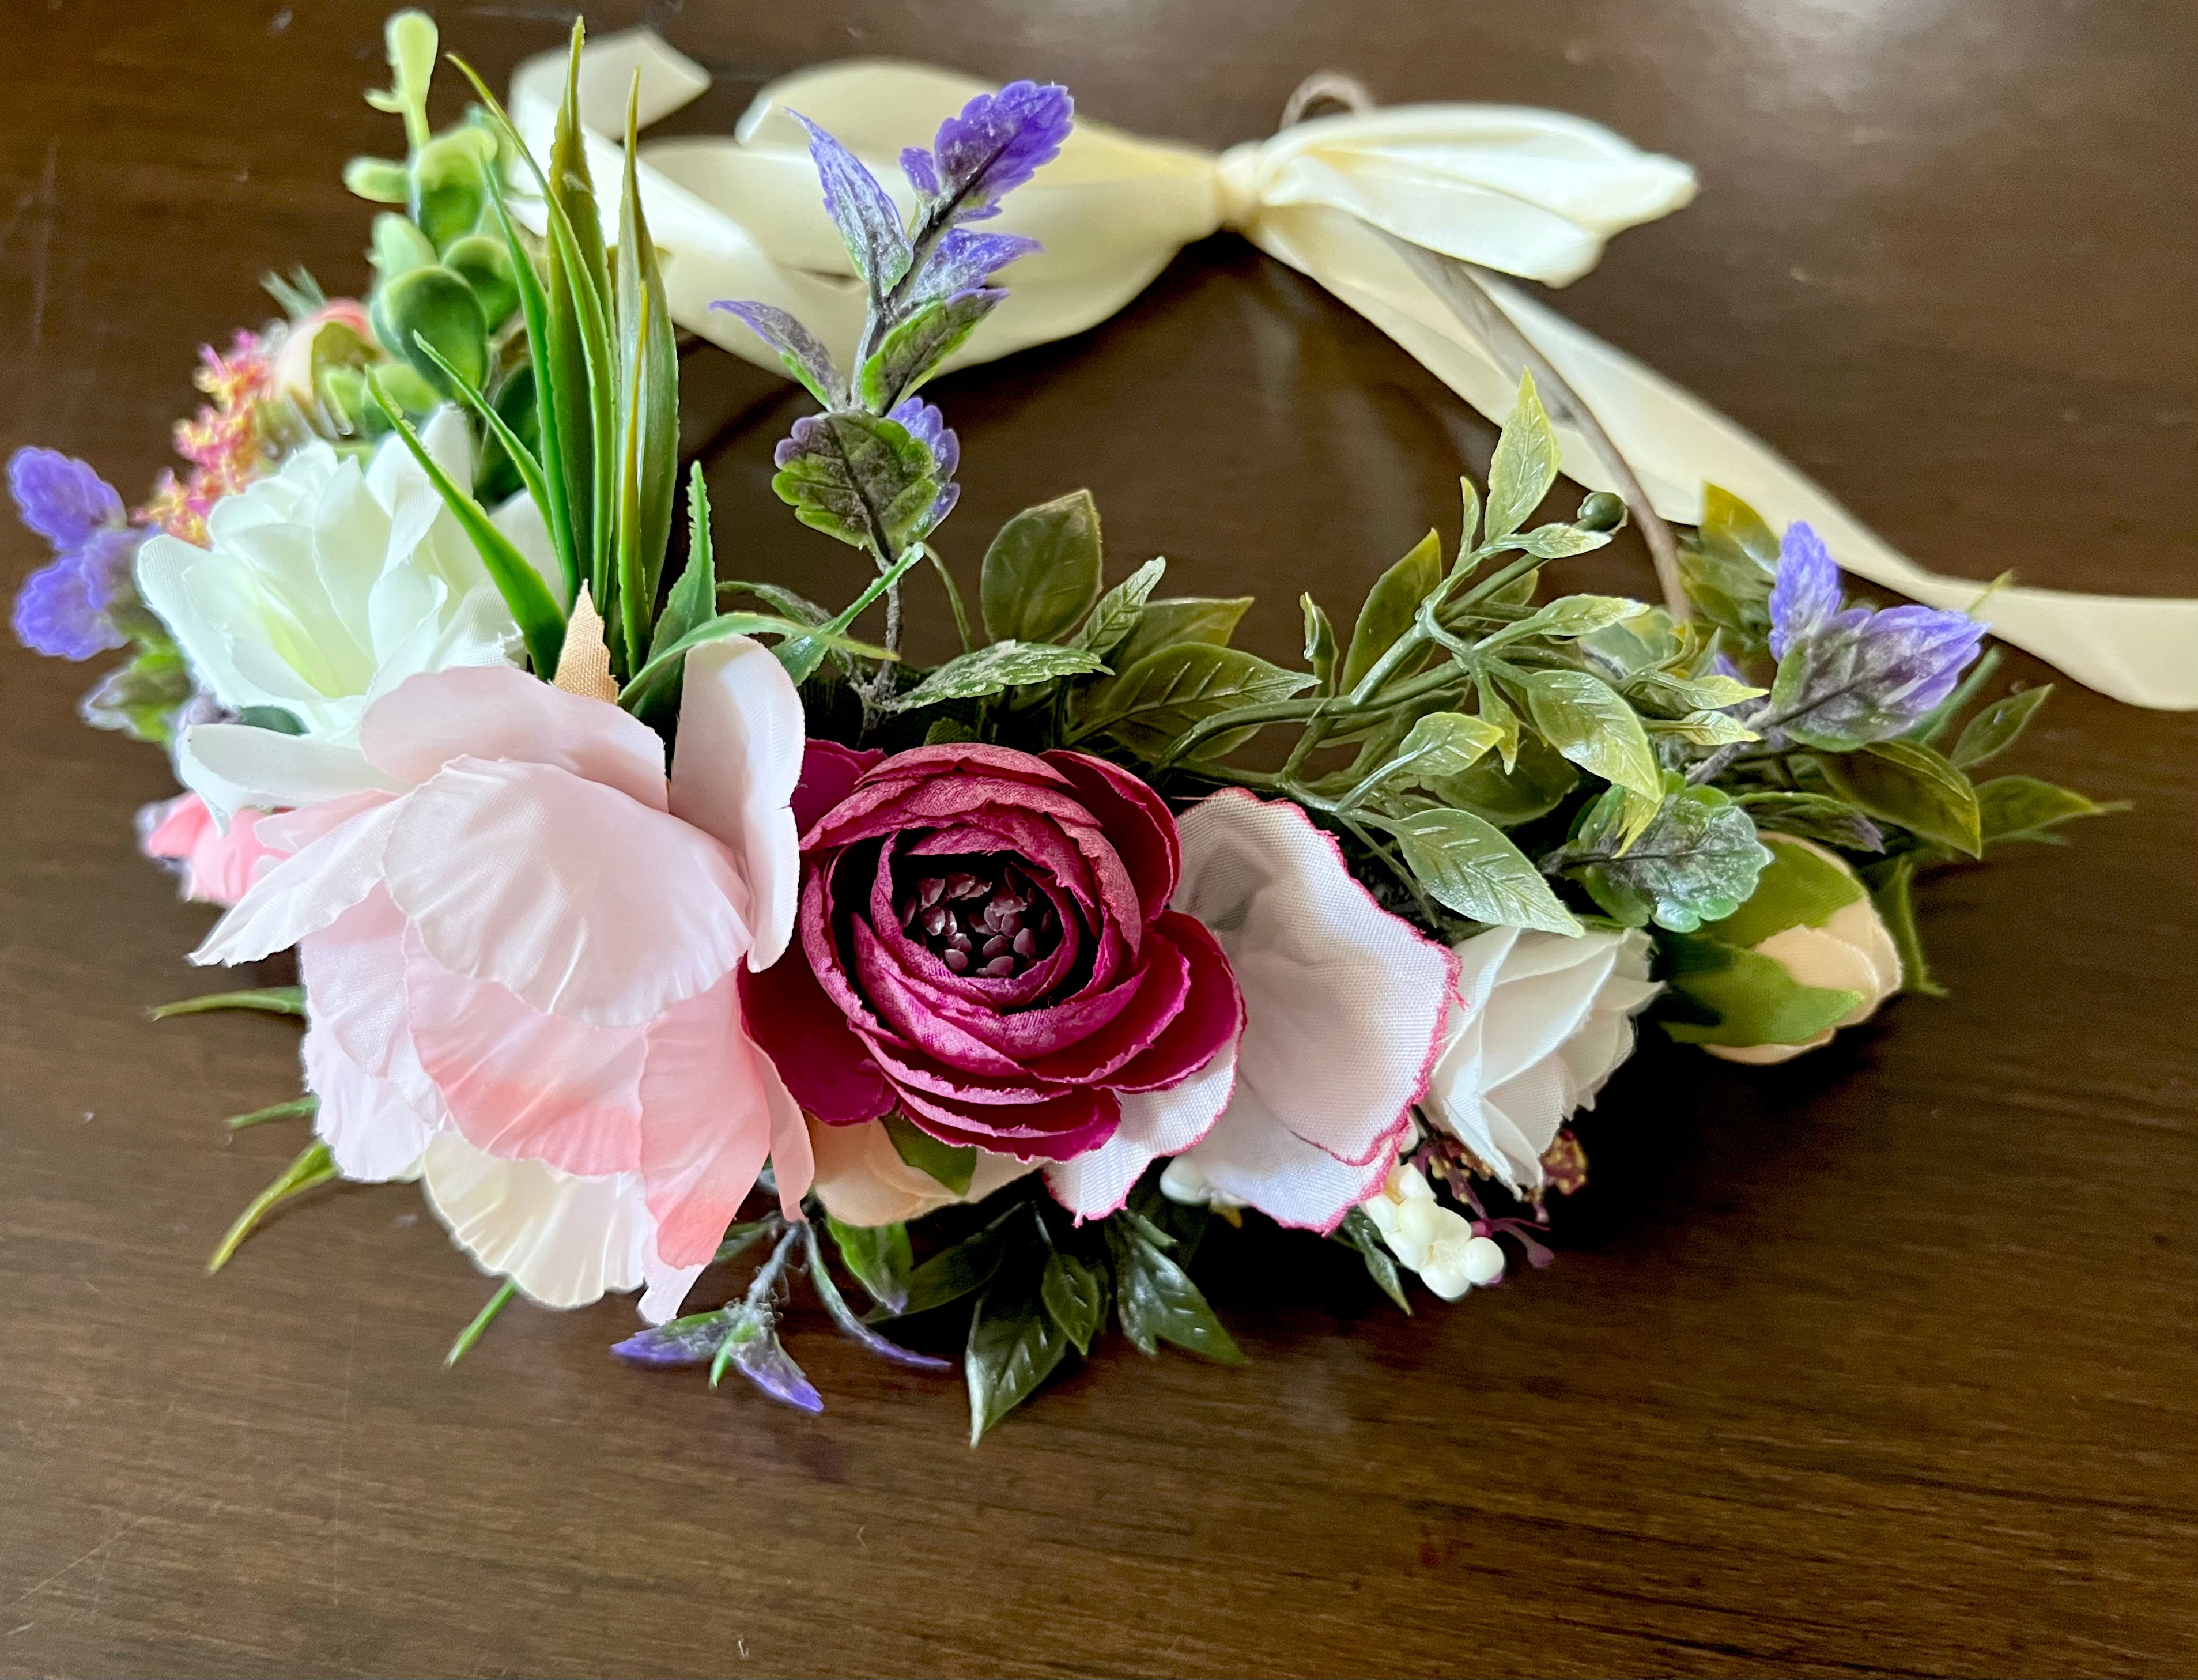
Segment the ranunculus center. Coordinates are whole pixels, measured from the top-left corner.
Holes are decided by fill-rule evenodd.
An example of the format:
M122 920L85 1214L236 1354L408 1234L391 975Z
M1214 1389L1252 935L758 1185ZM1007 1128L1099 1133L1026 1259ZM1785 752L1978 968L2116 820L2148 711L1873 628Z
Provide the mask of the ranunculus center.
M904 858L897 870L895 909L904 933L939 956L950 971L998 979L1017 975L1057 949L1061 932L1057 914L1050 900L1015 863L997 855Z

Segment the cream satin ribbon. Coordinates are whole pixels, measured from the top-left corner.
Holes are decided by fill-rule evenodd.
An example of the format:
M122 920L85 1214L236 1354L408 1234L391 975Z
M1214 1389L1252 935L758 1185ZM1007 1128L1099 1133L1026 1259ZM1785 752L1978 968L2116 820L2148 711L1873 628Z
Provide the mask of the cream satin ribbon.
M1187 244L1228 227L1319 282L1381 328L1482 414L1499 420L1509 410L1516 375L1394 244L1397 238L1498 271L1560 287L1593 268L1608 236L1683 206L1695 191L1692 171L1580 119L1523 108L1433 104L1317 118L1218 155L1079 119L1057 160L1011 197L994 227L1038 238L1044 248L1007 272L1010 295L948 365L967 365L1087 329L1125 306ZM795 109L834 133L870 166L905 211L913 202L895 160L988 84L933 68L881 61L844 61L794 73L762 90L730 137L660 140L643 148L638 173L653 236L663 250L670 310L680 325L776 373L776 358L714 301L759 300L794 312L844 359L859 332L864 298L827 216ZM1936 607L1974 608L1983 584L1928 573L1899 554L1765 445L1672 382L1509 286L1485 282L1507 317L1584 399L1666 520L1695 523L1703 483L1716 483L1754 505L1775 528L1807 520L1847 570ZM1996 633L2101 692L2145 707L2198 709L2198 600L2132 598L2009 586L1976 607ZM580 103L608 238L615 238L625 106L637 73L643 126L687 103L709 86L708 73L644 29L596 38L584 49ZM561 52L526 61L514 75L511 114L536 154L545 156L566 70ZM1566 474L1593 489L1618 488L1585 437L1560 427Z

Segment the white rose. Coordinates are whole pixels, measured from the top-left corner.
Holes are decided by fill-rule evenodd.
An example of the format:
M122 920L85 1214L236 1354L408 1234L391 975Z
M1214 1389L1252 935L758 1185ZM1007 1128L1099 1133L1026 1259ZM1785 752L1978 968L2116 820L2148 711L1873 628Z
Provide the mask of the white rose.
M1399 1163L1390 1173L1382 1189L1361 1206L1399 1264L1417 1273L1431 1290L1446 1300L1458 1299L1472 1287L1491 1284L1502 1276L1505 1262L1501 1247L1489 1238L1474 1235L1470 1220L1437 1200L1425 1175L1408 1164Z
M1844 859L1825 847L1797 837L1772 833L1761 836L1779 856L1765 874L1765 881L1777 887L1784 875L1811 875L1810 903L1821 906L1825 898L1842 896L1835 884L1828 893L1823 870L1805 862L1801 853L1835 871L1846 882L1845 900L1825 913L1820 907L1809 912L1818 920L1787 926L1741 949L1775 962L1792 980L1802 986L1854 994L1858 1001L1829 1026L1795 1042L1743 1045L1704 1043L1711 1055L1755 1066L1780 1062L1829 1042L1837 1030L1863 1022L1902 986L1903 969L1897 948L1874 904ZM1701 932L1715 936L1756 908L1753 900L1727 922L1707 924ZM1770 897L1762 885L1758 897Z
M1461 1141L1515 1194L1533 1191L1545 1182L1541 1160L1567 1117L1592 1102L1606 1080L1634 1049L1633 1018L1660 990L1648 977L1651 945L1644 933L1589 932L1579 937L1498 927L1462 941L1455 948L1460 968L1440 1055L1421 1107L1431 1121Z
M208 517L208 549L156 534L140 548L136 574L142 597L171 628L202 683L230 708L278 707L300 722L301 736L227 724L193 725L178 742L178 773L224 820L240 806L307 804L337 786L373 785L357 747L359 721L371 701L419 672L510 662L520 646L517 627L477 552L400 438L390 436L364 468L319 441L295 451L274 472L218 503ZM446 407L429 418L421 434L429 454L458 485L471 485L472 439L463 416ZM541 525L529 506L503 510L497 522L547 576L553 569Z

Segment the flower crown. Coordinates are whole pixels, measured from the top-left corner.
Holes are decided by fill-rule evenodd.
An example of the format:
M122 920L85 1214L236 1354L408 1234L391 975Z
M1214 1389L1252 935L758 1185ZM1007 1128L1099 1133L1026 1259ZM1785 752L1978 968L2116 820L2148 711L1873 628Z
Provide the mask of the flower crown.
M1914 912L1918 878L2108 808L2024 775L1974 775L2014 745L2050 689L1988 697L1998 658L1965 613L1850 603L1824 544L1710 488L1700 526L1676 534L1669 601L1538 593L1543 569L1654 513L1603 491L1538 525L1560 460L1545 397L1577 415L1578 398L1524 370L1484 487L1379 577L1346 625L1306 595L1302 662L1285 666L1232 645L1247 601L1166 596L1160 559L1110 578L1093 499L1080 491L1015 515L990 540L969 600L934 539L959 496L957 440L925 387L1007 294L1001 278L1036 242L984 224L1058 152L1073 123L1067 92L1022 81L974 99L901 158L910 212L829 132L805 125L825 206L869 305L845 359L782 307L724 301L818 403L777 446L773 488L800 521L867 554L876 575L836 609L775 584L720 580L701 464L690 467L679 532L678 343L628 142L614 242L605 241L579 114L579 27L555 134L538 162L490 93L453 129L427 124L435 26L408 11L387 29L405 159L354 162L346 184L378 203L368 299L329 300L303 271L270 283L288 319L205 358L206 409L177 431L187 462L134 516L88 466L35 448L9 463L21 515L55 550L16 598L20 638L67 659L131 650L84 703L87 720L167 746L188 793L148 814L144 846L226 912L193 961L247 963L294 946L301 984L194 997L160 1014L245 1007L303 1017L305 1093L228 1124L310 1119L314 1139L239 1218L212 1258L218 1269L272 1207L327 1182L416 1180L456 1242L501 1282L453 1360L516 1292L556 1307L639 1288L646 1327L613 1350L634 1363L733 1368L778 1400L823 1404L778 1336L778 1308L799 1273L845 1333L885 1358L936 1369L940 1324L962 1324L974 1440L1114 1322L1139 1348L1241 1357L1191 1276L1210 1220L1258 1216L1347 1245L1405 1311L1410 1276L1446 1300L1548 1259L1553 1204L1586 1182L1574 1119L1632 1051L1638 1021L1734 1061L1784 1061L1930 982ZM934 584L962 651L928 671L899 656L910 596ZM753 1276L722 1306L682 1311L703 1271L753 1254Z

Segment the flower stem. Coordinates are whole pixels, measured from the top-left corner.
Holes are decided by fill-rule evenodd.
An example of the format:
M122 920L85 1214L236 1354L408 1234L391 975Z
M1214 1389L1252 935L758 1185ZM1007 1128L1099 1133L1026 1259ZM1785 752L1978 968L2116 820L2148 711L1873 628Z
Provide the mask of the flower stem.
M283 1202L339 1177L338 1170L326 1144L317 1139L248 1204L229 1229L208 1260L206 1269L209 1273L218 1271L267 1214Z
M476 1316L459 1334L446 1355L445 1368L455 1365L474 1345L514 1295L516 1287L511 1279L506 1278Z

